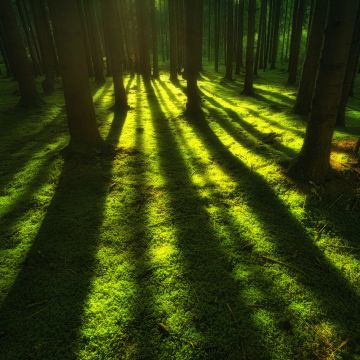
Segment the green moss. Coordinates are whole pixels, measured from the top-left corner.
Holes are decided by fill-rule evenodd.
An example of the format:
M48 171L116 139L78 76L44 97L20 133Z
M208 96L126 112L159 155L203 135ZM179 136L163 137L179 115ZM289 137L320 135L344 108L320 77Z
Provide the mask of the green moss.
M6 79L0 81L0 186L0 345L3 359L205 359L270 359L355 358L358 353L360 311L358 237L360 232L359 207L351 205L357 194L344 187L350 177L349 172L338 173L324 188L309 186L300 188L285 176L283 165L297 154L301 146L305 129L305 121L292 113L296 89L285 86L286 74L279 71L262 73L255 85L257 97L240 96L242 81L226 82L207 70L200 81L204 114L194 118L184 118L183 111L186 100L183 81L176 87L163 73L160 80L145 85L139 77L125 79L131 108L126 117L113 116L110 110L113 100L111 82L93 92L101 136L119 149L113 156L105 155L90 160L64 159L60 151L68 142L61 90L47 98L44 108L24 111L15 107L14 84ZM351 99L348 111L348 128L337 132L334 138L348 140L360 135L359 99ZM349 160L345 152L335 158L344 164Z

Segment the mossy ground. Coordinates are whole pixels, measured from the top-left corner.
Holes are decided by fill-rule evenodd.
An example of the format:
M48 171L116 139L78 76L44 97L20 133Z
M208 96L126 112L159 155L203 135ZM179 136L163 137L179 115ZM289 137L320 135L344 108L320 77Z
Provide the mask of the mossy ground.
M341 146L360 135L360 101L354 97L349 104L347 129L337 130L332 160L336 168L330 180L322 188L312 184L298 186L285 176L284 165L300 150L305 128L305 121L292 113L296 89L285 85L286 73L274 71L260 75L256 83L256 98L242 96L240 81L226 82L211 72L204 72L200 85L203 95L203 114L191 119L183 116L185 102L184 83L174 86L163 73L160 80L145 84L138 75L125 81L132 110L125 116L114 116L110 110L113 99L110 79L104 87L94 90L94 99L102 137L118 149L113 155L100 155L92 159L64 158L61 151L68 142L61 89L45 99L46 103L39 109L27 110L16 108L15 83L3 79L0 83L0 339L1 359L288 359L360 359L360 190L354 161Z

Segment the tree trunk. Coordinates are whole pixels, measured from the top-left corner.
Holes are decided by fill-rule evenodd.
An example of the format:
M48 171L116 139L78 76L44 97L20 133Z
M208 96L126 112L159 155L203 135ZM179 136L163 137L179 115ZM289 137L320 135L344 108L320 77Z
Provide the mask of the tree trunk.
M170 48L170 80L173 82L177 82L178 78L177 77L177 70L178 66L177 62L178 58L177 51L177 29L176 6L176 2L173 0L168 0L169 18L169 26Z
M122 42L123 42L120 25L120 17L118 11L117 3L113 0L103 0L101 1L105 41L107 43L110 59L111 71L114 85L115 103L115 111L126 111L128 108L127 98L125 88L123 82L123 61Z
M151 10L152 30L152 47L153 67L153 77L158 79L159 75L158 56L158 36L157 38L158 30L157 11L155 3L155 0L151 0Z
M271 69L275 69L277 60L278 47L279 39L280 16L281 8L281 0L273 0L275 1L274 8L274 14L273 31L272 42L271 63Z
M226 42L227 52L226 67L226 71L225 78L228 80L232 80L233 66L233 34L234 30L233 27L233 14L234 8L233 10L234 5L233 0L227 0L227 35Z
M86 153L99 147L102 142L98 131L89 83L86 55L83 40L83 35L78 5L76 1L48 0L49 7L54 30L56 45L57 47L63 82L64 92L68 123L70 134L70 149L75 152Z
M54 47L53 43L52 32L49 21L46 11L44 2L37 0L32 0L31 4L32 8L35 26L39 42L45 79L42 84L43 90L46 94L53 92L55 87L56 69L56 61Z
M359 7L359 0L351 0L340 2L337 0L330 0L329 15L324 44L312 106L311 113L306 132L305 140L298 158L290 170L290 174L294 176L317 182L324 182L330 166L330 157L332 138L336 122L337 111L340 100L346 69L347 60L349 55L357 12Z
M186 69L185 67L187 82L187 97L186 112L190 114L196 113L200 111L200 96L197 81L199 73L199 66L200 62L199 57L200 57L199 38L201 42L201 31L200 26L202 22L198 20L202 17L203 6L202 0L185 0L185 35L186 57Z
M136 6L136 13L138 33L138 44L140 60L140 70L143 77L144 81L150 81L151 75L150 54L149 49L150 37L149 14L150 16L149 7L149 0L135 0Z
M291 37L290 52L289 65L289 69L288 84L293 85L296 83L298 66L300 49L301 45L302 31L304 17L305 7L305 0L295 0L293 25Z
M294 109L295 113L302 115L306 115L310 112L310 107L313 96L317 73L320 61L321 52L323 47L324 31L326 25L328 4L330 0L316 0L314 11L314 18L317 21L312 21L312 23L305 60L303 67L302 75Z
M3 26L3 30L6 52L14 75L19 85L20 95L20 104L27 106L35 105L39 103L39 99L36 87L32 66L27 56L25 46L21 35L21 31L18 25L15 12L10 0L0 0L0 19Z
M360 50L360 12L358 12L353 37L346 69L345 77L342 92L341 98L338 110L337 119L337 126L345 126L345 117L347 102L350 95L352 85L354 77L356 73Z
M239 0L237 17L238 18L237 23L237 36L236 57L236 63L235 74L238 75L240 74L240 68L243 67L243 39L244 17L244 0Z
M5 43L3 34L2 25L0 21L0 52L2 56L6 70L6 77L10 77L13 75L6 50L5 47Z
M256 6L256 0L249 0L248 15L248 28L247 39L246 62L246 68L244 86L244 94L249 95L253 95L253 88L254 66L254 48L255 28Z
M267 4L267 0L262 0L261 3L260 17L259 21L258 36L257 42L255 59L254 68L254 74L257 75L257 71L259 66L260 54L261 53L264 46L264 33L266 29L266 16ZM261 67L263 67L263 62L262 60Z
M105 73L101 42L100 32L99 25L96 12L94 0L85 0L85 12L87 16L88 32L89 39L91 43L90 49L93 66L95 82L100 86L106 82Z
M218 72L219 70L219 65L220 35L220 0L215 0L214 13L214 20L215 18L214 25L214 61L215 71Z

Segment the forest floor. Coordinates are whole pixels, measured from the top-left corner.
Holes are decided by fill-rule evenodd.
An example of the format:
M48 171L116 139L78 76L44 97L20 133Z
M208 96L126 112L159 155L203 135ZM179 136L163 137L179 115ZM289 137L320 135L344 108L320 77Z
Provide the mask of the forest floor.
M226 82L211 72L204 72L200 85L203 95L203 115L190 119L182 116L185 103L184 82L173 85L166 74L146 86L138 76L125 80L131 109L126 116L114 116L110 109L113 99L110 79L102 88L93 90L99 126L104 139L117 147L115 153L89 159L67 158L62 151L68 140L61 89L47 98L41 109L25 110L16 107L15 83L0 79L0 358L4 360L23 359L262 359L360 359L360 195L359 168L348 150L360 133L360 99L352 98L348 111L348 128L336 131L332 160L335 169L324 186L313 184L296 184L287 177L284 168L300 149L306 122L291 112L297 89L285 86L285 73L274 71L260 75L256 83L256 97L242 96L240 81Z

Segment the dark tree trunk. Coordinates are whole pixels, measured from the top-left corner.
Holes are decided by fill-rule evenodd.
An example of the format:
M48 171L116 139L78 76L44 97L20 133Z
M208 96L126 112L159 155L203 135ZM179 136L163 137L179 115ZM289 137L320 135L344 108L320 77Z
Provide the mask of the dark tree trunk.
M44 1L40 0L31 0L35 26L38 37L42 60L43 68L45 79L42 84L43 91L48 94L54 91L55 86L56 70L56 65L57 61L55 57L54 47L53 43L52 32L46 10Z
M356 73L359 56L360 50L360 12L358 12L353 37L346 69L345 77L342 92L341 98L338 110L337 119L337 126L345 126L345 116L348 99L350 95L351 89L353 83L354 77Z
M38 104L39 102L32 66L27 56L25 46L22 39L21 32L17 22L15 11L10 0L0 0L0 19L3 26L3 31L6 53L7 55L16 79L19 85L20 95L20 103L26 106Z
M1 21L0 23L0 52L2 56L4 63L6 71L6 77L10 77L13 76L13 72L12 72L8 57L5 47L5 45L2 27Z
M306 115L310 112L310 107L313 96L317 73L320 61L321 53L323 45L324 31L326 25L328 4L330 0L316 0L314 11L314 18L317 21L312 21L308 45L300 83L295 105L294 109L295 113L302 115Z
M266 30L266 16L267 4L267 0L262 0L261 3L260 17L259 20L258 37L256 49L255 61L254 66L254 74L257 75L257 71L259 66L260 54L260 53L264 47L264 33ZM262 60L261 67L263 67L263 62Z
M214 61L215 71L218 72L219 70L219 65L220 45L220 0L215 0L214 13Z
M236 64L235 73L236 75L240 74L240 68L243 67L243 39L244 17L244 0L239 0L238 7L238 11L236 15L237 17L237 36L236 57Z
M151 77L150 52L149 53L150 33L149 19L150 13L149 4L149 0L135 0L136 6L137 21L138 35L138 44L140 60L140 70L143 77L144 81L149 81Z
M115 111L126 111L128 108L127 97L123 82L123 61L122 42L123 42L120 25L121 20L118 11L117 3L112 0L103 0L101 1L104 30L105 41L108 45L108 49L110 58L111 70L114 84L115 102Z
M253 88L254 66L254 48L255 28L256 6L256 0L249 0L248 15L248 29L247 38L246 61L246 68L244 84L244 94L249 95L253 94Z
M271 63L271 69L275 69L276 65L278 52L279 36L280 20L281 4L281 0L274 0L274 14L273 31L272 42Z
M76 1L48 0L49 7L54 30L55 38L61 70L61 74L63 81L64 92L68 123L70 134L70 149L75 152L86 153L92 151L100 146L102 142L97 127L88 76L86 55L83 40L83 35L78 5Z
M285 12L283 20L282 37L281 56L280 55L281 60L281 64L283 64L284 60L285 51L286 35L287 24L288 10L289 0L284 0L286 1L285 6Z
M233 38L234 33L233 24L233 19L234 5L233 0L227 0L227 35L226 42L227 52L226 67L226 71L225 78L228 80L232 80L233 68L233 49L234 45Z
M197 81L199 73L199 66L200 62L199 58L201 55L201 51L199 47L199 40L202 40L200 27L202 22L198 20L202 17L203 6L202 0L185 0L185 35L186 57L186 65L185 69L187 81L187 97L186 112L190 114L199 112L201 108L200 103L200 96Z
M301 45L302 31L304 17L305 7L305 0L295 0L293 25L291 37L290 52L289 65L289 69L288 84L293 85L296 83L298 67L300 49Z
M170 48L170 80L173 82L177 82L177 72L178 66L177 62L178 58L177 51L177 29L176 6L176 2L173 0L168 0L169 20L169 26Z
M99 24L97 16L96 11L94 0L85 0L85 11L87 16L88 32L89 39L91 44L90 48L93 67L94 71L94 75L95 81L99 86L105 83L105 73L101 42Z
M266 42L264 54L264 62L263 66L266 71L268 64L271 51L272 40L271 42L272 36L272 29L274 8L274 0L269 0L269 8L270 6L269 12L266 37Z
M24 31L26 41L29 52L31 58L35 76L38 76L42 74L41 61L40 55L37 49L35 37L33 32L32 25L29 20L28 11L24 2L20 0L16 1L18 11Z
M332 138L336 122L337 112L341 97L342 88L345 76L347 60L349 55L356 17L359 6L359 0L351 0L340 2L337 0L330 0L329 14L328 21L317 81L313 100L311 113L306 132L305 140L298 158L290 170L290 173L294 176L317 182L323 182L328 174L330 163L330 157Z
M152 49L153 69L153 77L158 79L159 75L158 56L158 26L157 15L157 11L155 3L155 0L151 0L151 10L152 30Z

